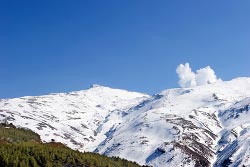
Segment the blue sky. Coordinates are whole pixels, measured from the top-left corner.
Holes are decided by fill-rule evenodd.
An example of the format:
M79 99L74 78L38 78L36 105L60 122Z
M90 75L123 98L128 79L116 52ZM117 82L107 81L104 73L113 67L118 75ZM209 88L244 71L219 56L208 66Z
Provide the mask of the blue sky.
M178 87L178 78L175 71L178 64L189 62L194 71L205 66L210 65L215 71L218 77L227 80L242 76L250 76L250 9L250 0L239 1L231 0L212 0L208 1L192 0L188 1L184 0L169 1L165 0L109 0L105 1L89 0L76 0L72 1L58 0L45 0L41 1L27 0L1 0L0 5L0 98L7 98L28 95L39 95L54 92L64 92L89 88L90 84L95 83L106 86L125 89L153 94L167 88Z

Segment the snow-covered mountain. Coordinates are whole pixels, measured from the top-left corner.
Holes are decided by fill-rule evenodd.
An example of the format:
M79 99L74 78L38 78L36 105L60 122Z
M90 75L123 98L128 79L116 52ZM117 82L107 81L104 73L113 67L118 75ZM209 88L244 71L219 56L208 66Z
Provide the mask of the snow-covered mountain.
M5 122L12 123L18 126L26 127L40 134L42 139L47 142L53 140L61 142L72 148L82 151L92 151L110 156L117 156L143 164L151 165L155 167L176 166L194 166L198 167L203 166L250 166L250 78L237 78L233 80L225 82L221 81L211 84L189 88L181 88L165 90L158 94L151 96L144 94L109 88L96 85L87 90L67 93L52 94L44 96L28 97L24 97L12 99L4 99L0 100L0 121Z
M17 126L26 127L41 135L41 139L46 142L54 141L61 142L74 149L77 149L81 151L93 151L106 137L106 133L113 127L115 127L122 122L121 118L125 111L144 100L150 96L144 94L133 92L129 92L124 90L114 89L97 85L92 85L91 88L86 90L67 93L57 93L41 96L29 96L11 99L0 99L0 120L4 122L12 123Z

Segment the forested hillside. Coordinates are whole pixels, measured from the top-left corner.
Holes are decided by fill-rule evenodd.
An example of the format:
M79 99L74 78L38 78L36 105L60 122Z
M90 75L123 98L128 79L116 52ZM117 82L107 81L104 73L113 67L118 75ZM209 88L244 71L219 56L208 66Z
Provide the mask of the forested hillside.
M132 162L116 157L111 158L97 154L93 153L82 153L78 151L73 150L67 147L60 143L50 142L52 143L42 143L40 139L39 135L29 130L14 127L13 125L1 124L0 125L0 166L8 167L26 167L30 166L37 167L56 167L54 166L62 167L60 166L69 167L76 167L78 166L85 167L139 167L139 165L134 162Z

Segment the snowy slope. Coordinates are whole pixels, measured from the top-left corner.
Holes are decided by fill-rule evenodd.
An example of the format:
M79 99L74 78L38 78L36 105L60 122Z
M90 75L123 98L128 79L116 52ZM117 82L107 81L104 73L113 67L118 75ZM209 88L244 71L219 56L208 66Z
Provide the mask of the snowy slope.
M250 165L250 78L237 78L233 80L225 82L221 81L216 83L189 88L167 89L158 94L150 96L144 94L108 88L97 85L87 90L68 93L52 94L44 96L15 98L16 99L2 99L0 102L0 120L20 126L29 128L40 134L44 141L49 141L52 139L64 143L70 147L76 149L83 151L92 151L111 156L117 156L156 167L175 166L235 166Z
M231 130L239 126L244 125L240 131L241 136L235 140L242 143L229 154L225 155L226 159L230 157L239 161L245 161L244 164L249 164L249 148L244 147L249 145L248 137L249 135L249 128L248 124L250 121L249 112L249 101L247 97L250 97L250 78L239 78L228 82L220 82L208 85L190 88L172 89L164 91L148 99L132 109L128 111L129 115L125 119L124 123L117 128L95 151L110 156L118 155L121 157L136 161L141 164L146 164L159 167L164 166L210 166L216 161L219 147L223 146L217 144L218 140L222 137L226 130L231 134ZM223 147L232 145L234 141L230 139ZM237 117L237 113L242 116ZM222 165L223 161L219 165L215 164L218 166ZM241 157L244 153L244 158Z
M26 127L36 132L41 135L41 139L46 142L53 140L64 143L71 148L83 151L91 151L96 148L97 145L106 138L105 132L106 134L111 127L115 127L121 122L120 118L123 114L123 110L127 110L131 107L137 104L149 96L144 94L109 88L97 85L93 85L90 89L86 90L67 93L58 93L42 96L38 96L32 97L32 96L10 99L4 99L0 100L0 121L11 123L21 127Z
M220 165L224 162L223 161L230 163L231 166L250 166L250 99L249 97L242 100L238 101L227 109L228 110L223 110L219 112L219 117L224 128L224 129L221 133L221 138L217 145L218 151L217 160L215 164L215 166L222 166Z

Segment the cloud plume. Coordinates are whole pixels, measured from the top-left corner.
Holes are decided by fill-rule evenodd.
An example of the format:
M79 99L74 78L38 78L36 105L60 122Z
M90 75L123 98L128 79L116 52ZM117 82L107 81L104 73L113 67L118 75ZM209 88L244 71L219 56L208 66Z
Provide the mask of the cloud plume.
M185 88L197 86L214 83L221 80L222 79L218 79L213 69L209 66L200 69L195 72L193 72L188 62L184 64L180 64L177 68L176 71L178 75L179 79L179 83L180 87Z

